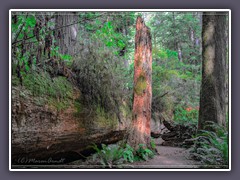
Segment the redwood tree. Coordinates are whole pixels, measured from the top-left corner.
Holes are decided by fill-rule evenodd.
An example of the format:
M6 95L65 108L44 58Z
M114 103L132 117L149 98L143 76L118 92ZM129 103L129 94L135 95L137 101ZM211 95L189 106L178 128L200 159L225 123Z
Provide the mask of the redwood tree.
M134 64L134 85L133 100L132 123L131 129L128 138L128 142L133 148L137 149L139 144L144 144L149 145L150 139L150 128L151 112L152 90L152 47L150 30L145 24L142 18L138 16L136 23L135 47Z
M79 53L78 48L77 41L77 37L79 32L79 28L77 22L79 21L79 17L78 13L74 12L57 12L55 15L55 29L57 29L55 32L56 45L59 46L59 52L62 54L67 54L72 56L78 53Z
M225 84L226 69L225 65L226 59L226 42L224 38L225 37L226 21L226 12L213 12L209 13L204 12L202 20L203 20L202 33L202 56L203 60L202 73L202 81L200 97L200 105L199 120L198 129L204 129L205 121L210 121L225 126L226 122L225 97L226 95L224 83Z

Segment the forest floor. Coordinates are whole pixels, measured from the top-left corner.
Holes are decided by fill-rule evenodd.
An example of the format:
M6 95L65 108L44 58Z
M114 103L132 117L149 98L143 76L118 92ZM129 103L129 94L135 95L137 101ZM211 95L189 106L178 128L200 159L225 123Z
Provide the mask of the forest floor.
M164 141L160 138L156 139L155 139L157 151L158 151L158 155L155 155L154 158L150 159L147 161L140 161L132 163L121 165L120 168L131 168L129 169L136 168L142 168L146 169L151 168L181 168L179 169L185 168L189 169L196 168L200 168L201 164L199 161L194 161L196 160L191 159L189 150L184 148L167 146L163 146L160 144ZM73 166L70 168L84 168L84 164L86 168L100 168L102 167L97 167L87 163L88 162L84 162L80 161L75 161L71 163L70 163L66 166Z
M190 158L190 154L187 149L183 148L166 146L158 146L160 145L156 146L159 155L156 155L153 159L149 159L148 161L135 162L131 164L133 168L198 168L201 166L200 162L193 160Z
M146 161L139 161L131 163L124 164L118 165L112 168L129 169L182 169L190 169L201 168L201 163L190 158L190 153L188 149L178 147L164 146L160 144L164 141L160 138L159 138L157 139L156 140L156 147L159 155L155 155L154 158L150 159ZM82 160L77 160L66 164L58 165L34 165L23 167L26 168L41 168L66 169L90 169L103 168L102 165L94 165L92 159L91 155L86 161ZM20 166L16 165L15 168L22 168L22 166Z

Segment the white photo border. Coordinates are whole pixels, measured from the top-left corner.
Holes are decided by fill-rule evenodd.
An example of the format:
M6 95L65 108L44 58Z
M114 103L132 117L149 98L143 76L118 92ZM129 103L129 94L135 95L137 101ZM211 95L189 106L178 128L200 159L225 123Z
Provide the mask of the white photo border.
M9 12L9 171L231 171L231 9L10 9ZM100 11L109 12L124 12L122 11L131 12L195 12L193 11L202 12L228 12L229 14L229 42L228 40L229 54L228 56L229 60L229 168L227 169L186 169L188 168L180 169L182 168L176 169L167 168L165 169L123 169L68 169L38 169L40 168L34 169L16 169L12 168L11 159L11 138L12 140L11 131L12 128L11 123L12 120L11 115L12 100L11 93L12 83L11 79L12 73L12 68L11 54L12 56L11 49L12 51L11 44L11 23L12 17L11 19L12 12L29 12L27 11L36 12L75 12L73 11L82 12L86 12L95 11L102 12Z

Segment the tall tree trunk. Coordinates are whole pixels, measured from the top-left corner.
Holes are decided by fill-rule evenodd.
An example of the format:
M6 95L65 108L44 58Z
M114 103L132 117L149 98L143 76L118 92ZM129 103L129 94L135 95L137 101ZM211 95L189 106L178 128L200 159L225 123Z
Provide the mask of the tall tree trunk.
M225 97L226 93L224 88L226 68L225 64L226 58L226 42L224 38L225 37L226 19L226 13L222 12L215 12L211 13L203 13L203 17L202 38L203 41L202 46L203 51L202 54L203 58L202 77L202 83L200 97L200 105L199 120L198 129L204 129L204 125L207 121L211 121L224 126L226 125L225 117Z
M142 18L138 16L136 23L135 47L134 66L134 77L133 110L132 128L128 137L128 142L133 148L137 149L139 144L145 144L149 146L150 142L150 129L151 113L152 91L152 51L152 47L150 30L145 24Z
M56 45L59 46L59 52L62 54L68 54L72 56L76 54L77 53L77 49L78 47L76 41L77 43L78 28L78 24L74 23L77 22L79 20L78 17L77 13L71 12L63 12L59 13L59 11L55 16L55 28L59 28L56 32L55 33ZM67 26L71 24L74 24L70 26ZM64 27L62 28L59 27Z

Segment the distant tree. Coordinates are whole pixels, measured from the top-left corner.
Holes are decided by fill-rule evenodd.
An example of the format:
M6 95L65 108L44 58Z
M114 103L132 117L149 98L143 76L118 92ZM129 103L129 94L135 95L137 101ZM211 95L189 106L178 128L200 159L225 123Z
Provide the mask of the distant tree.
M128 143L137 150L138 144L143 144L150 145L150 127L151 113L152 91L152 47L150 30L145 24L142 18L138 16L136 23L135 47L134 64L134 87L133 100L132 121L132 125L128 139Z
M204 12L202 20L203 20L202 25L202 56L203 60L202 69L202 81L200 97L200 107L198 129L204 129L204 125L207 121L211 121L223 126L227 125L226 124L225 98L226 94L225 89L225 76L226 68L225 64L226 60L226 43L225 39L226 19L226 12Z
M57 12L54 17L55 17L55 29L57 29L55 32L56 46L60 47L59 48L59 53L64 54L74 55L78 53L77 50L78 47L76 41L77 43L77 39L79 31L79 24L77 23L79 20L79 18L78 13L74 12L65 12L61 13Z

